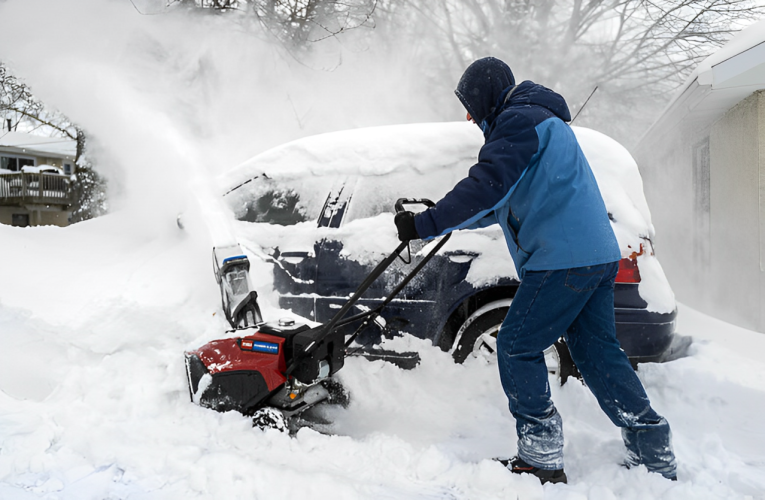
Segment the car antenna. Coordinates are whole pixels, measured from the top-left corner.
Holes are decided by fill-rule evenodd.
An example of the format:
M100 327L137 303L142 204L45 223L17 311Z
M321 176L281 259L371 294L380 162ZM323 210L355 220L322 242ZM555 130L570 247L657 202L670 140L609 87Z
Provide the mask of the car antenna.
M573 124L573 123L587 104L594 93L598 90L598 86L596 85L595 87L583 104L579 109L574 117L569 123L569 125Z

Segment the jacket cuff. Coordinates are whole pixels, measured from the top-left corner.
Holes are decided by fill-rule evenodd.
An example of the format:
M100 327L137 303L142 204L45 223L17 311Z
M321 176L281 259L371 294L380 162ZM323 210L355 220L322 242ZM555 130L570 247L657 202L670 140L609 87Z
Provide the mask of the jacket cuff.
M434 238L438 233L429 209L414 215L414 221L416 230L421 239L425 240Z

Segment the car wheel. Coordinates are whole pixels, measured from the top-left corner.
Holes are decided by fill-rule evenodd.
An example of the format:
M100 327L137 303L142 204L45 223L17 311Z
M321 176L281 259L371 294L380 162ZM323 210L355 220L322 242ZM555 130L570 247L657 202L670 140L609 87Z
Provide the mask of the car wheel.
M470 355L491 358L496 357L496 349L497 335L502 323L508 312L512 299L503 299L486 304L470 315L457 332L454 348L452 352L453 359L458 363L463 363ZM570 376L580 377L563 338L544 351L546 365L549 373L555 375L563 385Z

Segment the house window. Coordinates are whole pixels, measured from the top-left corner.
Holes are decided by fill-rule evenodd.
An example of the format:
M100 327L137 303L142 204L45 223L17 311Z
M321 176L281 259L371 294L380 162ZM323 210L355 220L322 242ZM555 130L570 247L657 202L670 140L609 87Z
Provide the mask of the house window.
M708 137L693 146L693 173L692 177L694 208L693 206L694 226L694 236L693 253L697 264L707 268L710 264L710 240L711 194L710 171L710 158L709 139Z
M29 227L29 214L12 214L12 226L21 227Z
M0 169L3 169L13 171L20 171L22 167L27 166L35 166L35 159L31 158L12 156L7 156L3 155L5 156L0 156Z
M66 175L70 175L73 173L72 164L70 163L65 163L63 164L64 174Z

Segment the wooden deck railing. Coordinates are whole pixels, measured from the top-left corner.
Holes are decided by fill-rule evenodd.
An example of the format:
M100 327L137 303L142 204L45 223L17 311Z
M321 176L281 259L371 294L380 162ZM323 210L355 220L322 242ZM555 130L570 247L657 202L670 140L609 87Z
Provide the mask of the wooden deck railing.
M73 196L69 177L55 174L39 173L20 173L0 174L0 204L32 203L37 204L48 204L71 205Z

